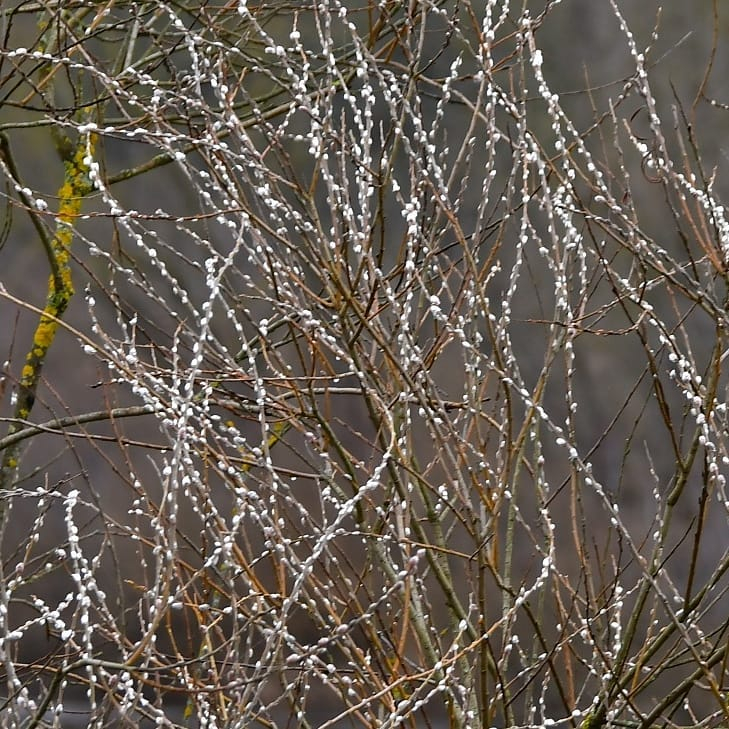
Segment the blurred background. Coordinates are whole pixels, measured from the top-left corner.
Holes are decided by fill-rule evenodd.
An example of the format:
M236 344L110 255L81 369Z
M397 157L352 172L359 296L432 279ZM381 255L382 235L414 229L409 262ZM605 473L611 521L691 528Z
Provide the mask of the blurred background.
M316 114L276 111L296 96L283 63L269 63L265 43L289 44L292 27L323 58L321 34L332 33L344 73L353 63L345 24L307 7L259 3L237 38L239 17L220 2L176 11L161 3L108 3L108 17L93 3L46 6L12 1L1 10L0 127L10 146L15 173L5 156L0 255L3 424L11 428L21 372L47 292L49 263L15 180L50 207L36 213L51 235L64 171L53 129L81 140L78 99L103 99L108 118L93 155L108 191L86 195L71 254L75 292L43 367L30 423L51 423L83 413L119 411L119 417L50 427L25 441L3 533L4 581L23 563L36 577L15 589L3 649L29 685L51 683L40 666L64 652L61 635L34 622L10 648L7 634L39 614L36 598L55 606L78 589L78 574L67 566L69 528L66 493L81 491L75 517L93 577L115 615L119 635L99 635L99 655L118 660L120 634L131 652L151 619L156 576L154 510L163 512L175 459L175 422L168 414L125 417L122 409L183 393L211 286L205 261L231 256L194 382L213 383L216 394L193 428L211 451L198 450L195 468L215 507L182 490L175 508L179 585L194 584L199 606L214 589L202 575L216 544L216 514L233 515L241 497L223 462L246 471L284 524L307 515L326 524L327 509L357 493L344 476L348 459L364 485L380 463L388 418L373 418L369 396L359 396L348 357L368 350L381 402L407 391L374 331L397 351L403 319L385 293L407 270L405 202L423 198L418 220L427 244L410 325L421 352L433 352L423 390L439 398L463 449L458 478L480 480L492 497L450 493L453 464L442 455L449 440L431 415L397 415L409 460L399 465L404 483L420 479L454 514L443 522L452 584L475 626L491 625L540 573L550 523L559 578L537 589L543 645L536 644L531 614L517 612L492 634L501 683L515 687L514 710L483 717L481 725L540 724L539 711L577 726L611 680L586 662L595 645L619 645L611 619L617 583L627 587L624 629L653 558L654 534L664 529L654 608L643 612L630 654L675 618L661 612L665 595L706 592L698 612L713 655L726 643L726 508L696 434L697 420L673 374L669 336L724 403L723 321L712 314L726 298L724 272L713 270L699 240L725 245L719 216L690 214L645 161L658 147L649 112L653 103L676 174L703 169L705 186L717 205L727 197L727 7L709 0L617 3L629 33L608 1L380 4L384 40L373 54L396 79L419 52L418 105L403 115L402 139L418 141L412 119L420 113L444 169L454 172L452 207L435 205L423 152L396 149L389 81L374 75L372 156L389 174L375 212L385 223L376 256L383 282L379 290L365 274L352 278L351 296L372 315L373 329L336 318L333 270L344 263L327 258L328 235L355 257L351 221L333 199L351 184L353 218L366 211L357 187L365 177L357 153L325 174L296 134L309 134ZM551 228L537 164L529 168L530 221L524 245L518 153L525 129L501 107L489 121L474 115L478 47L475 28L489 12L496 18L494 85L520 105L524 125L554 172L567 169L555 148L555 114L550 114L518 32L529 14L549 91L558 95L564 136L584 140L622 212L609 211L600 199L584 158L574 151L574 225L581 254L560 248L571 228ZM395 579L370 564L357 529L365 524L397 533L397 492L382 484L360 503L367 516L348 518L340 547L361 606ZM224 137L229 147L184 146L214 129L219 88L195 88L193 57L210 60L203 73L238 81L247 137ZM646 664L675 649L682 657L656 680L633 680L627 705L633 726L695 668L681 631ZM343 80L354 100L320 82L331 154L360 142L355 110L366 103L361 77ZM171 617L157 644L173 663L176 650L193 656L204 645L199 608L189 602ZM242 541L258 578L274 593L281 580L269 551L270 532L252 518ZM301 415L277 443L270 429L295 389L281 382L313 376L299 397L331 425L331 433ZM689 703L680 692L664 719L683 726L715 716L720 699L699 681ZM430 571L421 584L433 633L457 642L452 605ZM32 86L44 74L43 59L32 55L53 36L42 29L69 23L65 12L76 13L87 34L68 32L51 54L80 64L58 62L53 88ZM585 327L547 368L558 317L557 271L565 271L573 325ZM166 48L151 33L136 40L142 62L124 77L121 56L133 22L150 23L155 13L172 28ZM295 313L309 310L338 341L325 356L310 348ZM302 645L317 644L327 627L299 606L289 626ZM342 710L322 680L306 710L311 727ZM495 548L479 579L474 560L488 525L488 544L509 543L509 570ZM484 272L477 301L458 298L472 255ZM282 689L265 680L260 699L272 723L289 714L278 702ZM182 158L112 184L114 177L178 148ZM629 40L641 51L653 96L648 102L638 85ZM569 666L581 691L566 697L546 677ZM423 720L454 724L451 703L424 702ZM413 674L424 659L409 636L398 661ZM376 9L344 4L364 38ZM433 295L465 321L443 325L429 307ZM662 250L663 268L631 247L634 236ZM368 614L374 625L401 618L395 601ZM463 64L441 115L444 81L459 55ZM651 305L662 330L643 318L630 286ZM472 361L452 339L460 326L478 352ZM431 536L437 533L422 502L410 514ZM354 621L352 644L373 650L371 634ZM601 626L578 647L579 614ZM548 418L530 425L530 401L537 391ZM721 470L724 429L718 414L711 425ZM186 697L165 693L171 716L181 717ZM503 654L515 634L525 646L517 660ZM267 654L256 637L244 658L252 663ZM475 130L477 140L465 163L457 150ZM297 213L277 215L260 189ZM484 405L471 419L455 407L470 400ZM254 384L246 342L267 385ZM87 706L82 688L67 691L69 705ZM488 595L489 615L480 614L475 586ZM320 493L332 483L343 491L327 505ZM332 468L331 482L297 475ZM226 171L241 199L224 199ZM406 41L407 13L423 37ZM331 661L345 667L348 652L332 648ZM198 32L202 36L196 57L184 43ZM153 102L148 78L160 78L160 99ZM519 485L510 514L502 493ZM564 434L580 455L579 469L564 443ZM506 454L523 426L524 446ZM266 418L254 407L266 390ZM612 522L608 503L618 508L622 523ZM501 427L507 413L514 429L507 437ZM269 444L276 468L262 464ZM248 236L241 209L255 220ZM127 84L116 98L115 74ZM716 679L725 691L723 660ZM545 656L561 655L558 671ZM173 26L177 12L188 32ZM258 248L274 251L276 266ZM601 490L584 485L590 473Z

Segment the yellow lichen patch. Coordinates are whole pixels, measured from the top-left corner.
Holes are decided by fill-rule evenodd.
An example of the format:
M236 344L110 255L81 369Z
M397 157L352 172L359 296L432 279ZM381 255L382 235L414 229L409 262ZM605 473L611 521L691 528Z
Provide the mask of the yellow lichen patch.
M22 370L21 383L23 387L31 387L37 378L37 371L45 356L54 338L57 328L57 322L43 315L38 325L34 336L33 345L26 358L26 363Z
M57 323L44 316L41 319L37 328L33 344L33 354L40 355L44 353L50 345L55 335L57 327Z

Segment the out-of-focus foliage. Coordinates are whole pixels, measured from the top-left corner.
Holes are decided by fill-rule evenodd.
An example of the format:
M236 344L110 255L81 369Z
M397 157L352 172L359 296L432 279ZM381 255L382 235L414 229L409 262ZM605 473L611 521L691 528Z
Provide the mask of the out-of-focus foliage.
M650 2L622 10L620 3L432 0L297 3L50 1L4 3L0 17L0 170L3 176L2 379L0 638L0 709L6 726L119 726L435 726L710 727L727 721L727 566L727 281L729 262L724 149L708 130L725 123L728 99L720 97L726 33L718 2L700 2L680 32L671 6L661 19Z

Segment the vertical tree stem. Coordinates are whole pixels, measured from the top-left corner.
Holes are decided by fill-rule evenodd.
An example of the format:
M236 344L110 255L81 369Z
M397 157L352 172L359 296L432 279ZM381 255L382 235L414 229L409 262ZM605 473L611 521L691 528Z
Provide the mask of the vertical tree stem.
M11 435L23 427L33 408L43 367L57 331L59 322L66 310L74 292L70 263L70 250L73 237L73 223L79 214L83 199L91 189L88 173L88 158L93 148L93 137L88 140L80 139L70 153L59 147L64 163L64 180L58 192L59 206L55 231L48 253L51 270L48 281L45 307L37 325L23 365L13 419L7 435ZM18 457L23 442L19 441L7 447L4 452L0 469L0 491L13 490L19 462ZM4 522L7 509L5 500L0 500L0 523Z

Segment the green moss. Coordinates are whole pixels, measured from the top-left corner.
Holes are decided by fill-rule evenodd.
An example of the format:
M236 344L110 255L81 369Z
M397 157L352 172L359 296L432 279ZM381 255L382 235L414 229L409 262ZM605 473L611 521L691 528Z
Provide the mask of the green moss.
M605 724L605 714L604 710L599 710L596 712L590 712L580 725L580 729L602 729Z

